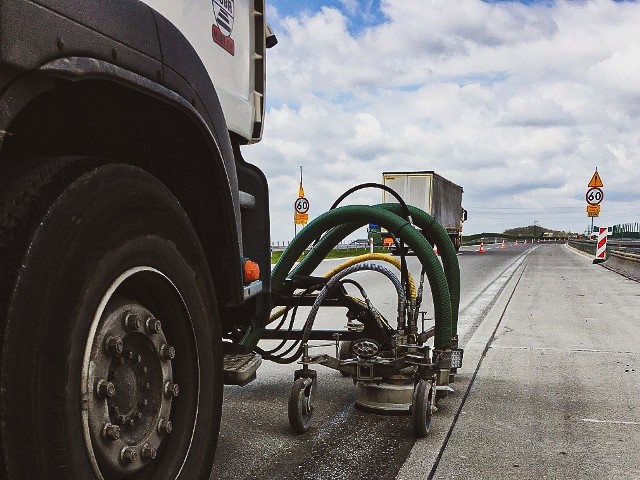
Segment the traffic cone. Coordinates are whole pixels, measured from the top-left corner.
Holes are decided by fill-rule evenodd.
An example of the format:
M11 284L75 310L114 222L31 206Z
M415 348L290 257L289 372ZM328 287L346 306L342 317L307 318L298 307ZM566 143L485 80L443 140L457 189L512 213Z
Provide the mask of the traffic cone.
M504 238L503 240L500 248L502 249L506 248L505 242Z
M515 240L515 246L518 246L518 240Z
M479 253L485 253L484 243L482 241L480 245Z
M528 243L527 242L526 238L524 241L524 244Z

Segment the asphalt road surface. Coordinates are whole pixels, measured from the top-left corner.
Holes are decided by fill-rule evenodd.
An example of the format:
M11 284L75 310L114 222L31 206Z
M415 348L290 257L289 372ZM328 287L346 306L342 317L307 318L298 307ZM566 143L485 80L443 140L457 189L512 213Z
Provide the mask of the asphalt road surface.
M444 440L434 466L427 466L437 479L547 478L552 479L640 479L640 331L638 327L640 307L640 284L592 263L592 256L584 256L563 245L547 245L535 250L517 271L496 304L465 349L465 359L480 358L476 376L460 402L449 437ZM401 468L399 479L425 478L420 475L434 439L417 441L410 458Z
M355 388L351 380L332 370L318 365L318 388L312 425L306 434L298 435L291 432L287 418L287 403L296 365L279 365L263 361L257 380L244 387L226 386L221 432L212 479L395 479L410 456L416 442L408 416L387 416L365 413L355 409ZM461 301L459 331L463 346L478 328L509 280L532 250L530 244L502 248L498 245L488 245L484 255L471 248L464 248L459 257L461 276ZM377 308L390 320L394 320L397 300L394 287L384 276L371 272L362 272L354 276L363 286ZM433 451L438 451L455 413L453 395L451 407L445 403L434 417L432 432L424 441L429 441L433 434ZM346 321L343 309L323 308L316 321L315 328L342 328ZM405 467L405 478L426 478L429 473L424 465ZM338 264L341 260L324 261L316 273L321 274ZM417 279L419 267L416 257L409 257L410 270ZM425 295L423 310L433 313L430 295ZM335 354L333 347L316 348L312 353L325 352ZM464 373L464 367L460 374L470 378L473 371ZM300 312L300 320L304 321L306 315Z

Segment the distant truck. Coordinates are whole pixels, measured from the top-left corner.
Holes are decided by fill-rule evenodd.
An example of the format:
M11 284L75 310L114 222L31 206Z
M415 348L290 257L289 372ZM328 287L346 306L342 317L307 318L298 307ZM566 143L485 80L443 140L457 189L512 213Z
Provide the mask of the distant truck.
M467 217L467 211L462 208L462 198L463 188L432 171L418 171L416 172L383 172L383 184L395 190L407 204L420 208L440 222L447 231L457 252L461 246L462 226ZM383 190L383 203L397 202L393 195Z

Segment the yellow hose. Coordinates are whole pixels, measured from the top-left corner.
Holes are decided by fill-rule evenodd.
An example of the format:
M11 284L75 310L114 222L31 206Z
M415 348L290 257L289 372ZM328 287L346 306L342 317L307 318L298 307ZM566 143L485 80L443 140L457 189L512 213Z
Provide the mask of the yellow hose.
M396 268L401 269L401 264L399 259L388 254L378 253L369 253L354 257L353 257L334 268L323 275L324 278L330 278L351 266L366 261L372 260L385 261L395 266ZM414 281L410 273L408 275L409 290L410 298L415 301L417 293ZM282 307L272 313L269 319L268 323L270 323L281 317L286 311L286 307Z
M374 260L385 261L393 265L400 270L401 266L400 260L397 258L388 254L378 253L369 253L354 257L349 259L331 270L324 275L325 278L329 278L351 266L365 261ZM414 281L410 274L408 277L410 298L415 300L417 294Z

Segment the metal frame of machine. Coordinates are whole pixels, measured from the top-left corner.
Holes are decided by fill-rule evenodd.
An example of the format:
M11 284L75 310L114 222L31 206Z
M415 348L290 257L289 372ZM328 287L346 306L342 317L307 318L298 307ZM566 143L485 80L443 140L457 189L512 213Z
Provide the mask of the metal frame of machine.
M421 438L429 432L437 394L441 395L450 390L449 384L456 369L461 367L463 352L457 345L457 315L459 299L459 270L454 247L445 229L426 213L401 201L394 205L337 207L338 203L351 192L366 187L390 188L375 184L367 184L354 188L338 199L330 211L313 221L297 236L274 269L272 278L274 289L273 307L283 307L271 314L270 322L280 320L275 328L262 328L245 334L242 343L260 353L265 359L281 363L292 363L300 359L301 368L296 370L288 404L289 423L295 432L303 433L309 430L314 409L314 394L317 384L317 372L310 366L321 365L351 377L357 388L356 406L369 412L391 414L411 414L415 435ZM378 222L396 235L402 234L403 239L417 255L423 266L418 289L408 273L403 246L399 243L400 260L394 259L400 271L400 279L388 268L369 261L383 258L366 255L352 259L323 277L309 276L332 247L347 234L370 221ZM387 276L395 286L398 297L397 325L393 328L375 308L360 285L347 276L361 270L372 270ZM320 306L342 307L347 309L347 328L343 330L313 330L314 320ZM425 275L429 281L434 301L435 326L426 330L418 325ZM310 355L310 340L332 340L336 346L336 355ZM300 306L312 306L303 329L293 330L295 316ZM267 352L256 346L260 339L280 339L281 344ZM348 295L344 284L356 285L363 300ZM432 242L444 253L442 265L434 254ZM300 264L294 267L295 261L312 242L312 247ZM284 352L286 341L295 340ZM426 344L433 337L434 347ZM292 317L285 329L289 313Z

